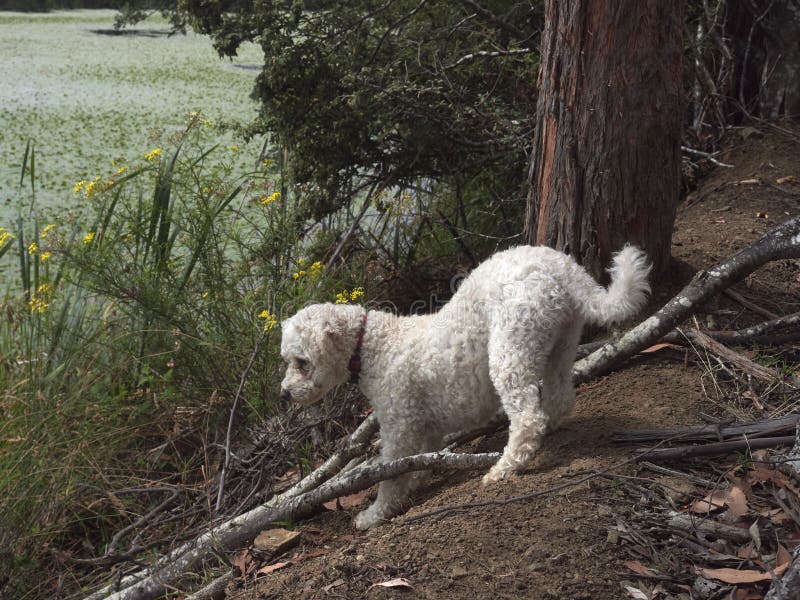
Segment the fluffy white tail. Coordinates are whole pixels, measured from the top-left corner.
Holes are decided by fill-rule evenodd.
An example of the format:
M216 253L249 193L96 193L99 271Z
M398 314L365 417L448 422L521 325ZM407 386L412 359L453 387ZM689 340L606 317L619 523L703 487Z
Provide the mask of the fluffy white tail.
M581 268L587 279L577 299L586 320L597 324L604 325L622 321L633 316L645 306L650 289L647 278L651 268L646 255L642 250L632 246L627 246L614 256L612 265L608 270L611 276L611 282L607 290L601 287Z

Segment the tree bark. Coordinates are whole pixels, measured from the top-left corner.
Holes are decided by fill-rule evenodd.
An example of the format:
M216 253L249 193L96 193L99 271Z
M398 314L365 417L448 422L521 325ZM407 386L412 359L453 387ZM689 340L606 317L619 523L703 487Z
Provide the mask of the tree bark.
M683 104L682 71L682 41L684 1L642 0L546 0L546 25L543 34L536 130L530 166L524 237L529 244L545 244L564 251L579 260L596 278L603 278L612 254L628 242L644 248L653 261L655 273L663 272L668 262L675 211L680 197L680 141Z

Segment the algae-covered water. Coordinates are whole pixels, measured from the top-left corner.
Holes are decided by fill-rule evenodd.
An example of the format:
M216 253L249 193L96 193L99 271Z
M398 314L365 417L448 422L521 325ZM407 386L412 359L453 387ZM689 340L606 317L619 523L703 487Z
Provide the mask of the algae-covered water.
M29 180L20 190L20 174L27 141L35 140L36 205L40 218L55 221L63 210L80 200L71 192L76 181L112 172L112 161L130 161L149 151L158 130L181 127L190 111L200 111L213 122L248 122L255 116L257 104L248 98L263 55L256 45L246 46L234 61L220 59L207 38L194 34L168 36L168 24L153 17L129 33L114 36L113 25L114 11L79 10L36 14L0 12L0 227L12 223L31 203ZM233 160L252 165L259 151L258 141L245 145L230 134L221 134L220 142L241 147Z

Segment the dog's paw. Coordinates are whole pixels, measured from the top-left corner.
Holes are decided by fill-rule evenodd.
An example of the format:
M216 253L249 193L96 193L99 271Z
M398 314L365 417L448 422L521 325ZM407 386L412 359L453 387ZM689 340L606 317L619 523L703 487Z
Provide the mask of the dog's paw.
M485 474L482 480L482 486L488 486L507 478L512 472L511 470L502 468L498 468L496 466L491 468L489 472Z
M371 506L357 514L353 522L355 527L360 530L366 530L380 523L385 519Z

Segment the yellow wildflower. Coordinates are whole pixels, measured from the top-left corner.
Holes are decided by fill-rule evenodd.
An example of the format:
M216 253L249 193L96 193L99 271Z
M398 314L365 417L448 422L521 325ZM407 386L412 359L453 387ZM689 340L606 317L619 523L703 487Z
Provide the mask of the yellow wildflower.
M159 147L154 149L145 155L145 160L148 161L152 161L159 157L163 152L162 148Z
M5 230L4 228L0 227L0 247L3 247L12 240L17 238L13 234Z
M230 148L231 151L234 152L239 152L240 149L238 145L232 145Z
M274 161L270 159L266 159L262 161L262 167L267 168L272 165Z
M302 269L297 272L294 273L292 277L296 280L306 275L307 271Z
M280 191L277 191L268 196L265 196L260 199L260 203L263 205L268 205L280 199L281 195Z
M35 242L31 242L28 247L28 251L29 255L34 255L38 253L39 252L39 248L37 243Z
M74 186L73 189L73 193L77 194L81 192L86 184L89 182L86 179L78 181Z
M336 294L335 301L336 304L346 304L352 301L356 301L364 296L364 287L357 287L350 291L346 289Z
M42 253L41 254L40 258L42 262L44 262L51 258L52 254L51 252L47 251Z
M325 268L321 261L315 261L310 267L311 277L315 279L318 278L324 269Z
M87 200L91 198L95 194L103 190L105 188L101 182L101 178L99 176L91 181L85 183L83 187L83 191L84 195Z
M120 167L119 167L115 173L115 176L119 176L125 173L128 169L128 167L124 165Z
M43 313L49 306L49 300L54 290L53 286L48 283L42 283L32 295L28 303L28 305L32 313L34 312Z
M263 326L264 332L268 332L277 326L278 322L276 316L271 314L268 310L264 309L258 316L260 319L264 320Z
M95 233L90 231L83 238L83 243L86 244L90 244L93 240L95 236Z
M202 294L202 298L206 299L209 295L209 293L208 291L204 291Z
M49 232L53 230L56 226L55 224L48 224L48 225L44 227L40 234L41 239L46 239L47 236Z

